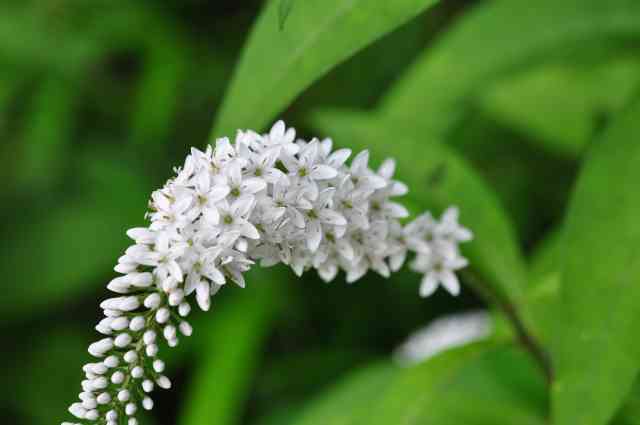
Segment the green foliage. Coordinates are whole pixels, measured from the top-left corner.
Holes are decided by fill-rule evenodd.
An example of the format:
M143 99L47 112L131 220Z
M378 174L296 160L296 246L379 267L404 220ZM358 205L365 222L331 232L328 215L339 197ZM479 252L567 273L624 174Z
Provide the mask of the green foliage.
M570 0L566 1L545 0L534 2L498 1L472 10L443 35L433 47L425 51L394 88L390 90L381 107L382 113L392 115L430 133L440 134L450 127L461 115L465 102L481 88L499 78L533 63L539 63L561 53L571 60L574 51L590 41L617 36L636 35L640 33L640 3L630 0L615 0L604 2L597 0Z
M277 297L282 286L282 274L270 271L254 270L246 276L256 283L250 285L251 293L244 292L236 295L232 302L223 305L219 310L214 307L216 317L199 330L199 337L203 342L196 358L198 365L195 369L194 379L184 405L184 411L179 422L182 425L196 425L206 423L223 425L240 424L241 407L247 396L252 377L258 364L259 355L265 339L273 321L278 303Z
M278 9L279 15L279 26L280 30L283 30L287 19L290 13L294 3L294 0L280 0L279 11Z
M487 91L479 100L480 106L498 120L524 133L533 135L550 152L573 157L580 155L589 141L605 120L619 112L626 104L640 81L639 73L640 65L636 57L621 57L591 66L579 66L567 63L554 63L543 65L530 72L517 74L501 80Z
M337 65L361 49L431 6L436 0L397 0L391 3L384 0L367 1L359 0L309 0L297 3L291 8L286 27L281 29L278 24L280 0L269 1L255 24L221 109L217 116L213 135L233 134L237 128L249 128L262 129L306 88Z
M59 422L77 391L104 284L114 276L113 264L129 242L123 231L142 223L149 191L163 183L191 146L203 145L215 120L212 136L233 135L238 127L263 130L280 114L305 137L312 133L332 137L338 146L371 151L372 162L396 157L398 178L410 184L406 204L413 213L459 205L462 223L474 230L475 240L462 248L472 264L463 275L463 295L455 300L439 292L429 300L416 299L416 276L401 271L388 282L370 274L354 287L324 286L309 272L301 280L279 270L251 271L247 290L227 288L216 298L210 314L193 314L194 337L183 338L178 349L162 350L177 391L158 394L155 411L141 419L141 425L206 424L304 425L309 424L636 425L640 414L638 257L640 198L635 187L640 179L640 104L634 100L640 87L640 3L635 0L575 0L438 2L434 0L304 0L168 2L53 0L7 0L0 5L0 187L3 294L0 298L0 324L4 337L0 360L6 367L0 399L4 422L19 425ZM494 317L494 334L486 341L448 350L415 366L402 367L390 361L390 353L413 331L442 314L471 308L487 308ZM539 363L547 357L554 372L544 378Z
M640 213L640 199L637 194L636 183L640 178L640 146L632 136L640 131L640 102L636 102L621 115L594 145L589 153L579 179L567 217L559 303L559 320L563 326L557 326L553 350L557 376L553 386L555 424L604 424L610 419L630 389L640 364L640 345L636 336L640 318L637 314L640 297L640 263L636 246L640 241L640 228L636 225Z
M418 365L402 369L386 364L374 364L350 374L316 400L312 401L294 420L284 423L298 425L316 424L320 423L330 425L403 423L408 425L430 423L435 424L462 423L471 425L480 424L543 424L546 407L546 398L543 380L536 367L525 353L512 347L481 343L447 351Z
M292 425L311 425L315 424L336 425L353 425L362 423L363 418L366 417L372 406L378 403L383 393L382 389L387 387L398 372L398 367L387 363L367 365L364 369L352 372L333 387L328 389L325 393L316 400L311 401L294 419L289 421Z
M113 267L113 258L117 258L128 240L125 234L113 230L129 228L141 223L148 190L143 177L135 172L135 168L119 163L119 157L104 155L100 158L86 158L78 172L91 188L83 198L69 200L44 214L29 215L29 222L7 234L13 250L0 257L0 269L6 270L5 276L13 281L25 283L16 286L0 299L3 320L8 320L31 314L35 315L38 310L59 306L70 298L93 292L96 287L92 280ZM89 239L101 242L99 248L90 244ZM121 188L128 188L124 193Z

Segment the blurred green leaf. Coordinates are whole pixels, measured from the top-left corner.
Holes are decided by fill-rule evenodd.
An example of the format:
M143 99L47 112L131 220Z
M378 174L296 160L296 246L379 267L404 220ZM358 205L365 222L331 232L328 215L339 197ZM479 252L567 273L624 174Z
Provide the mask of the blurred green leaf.
M551 346L553 332L557 326L557 314L556 309L560 286L560 276L561 256L564 245L561 229L555 229L547 235L543 241L536 247L530 265L529 279L530 283L527 292L527 301L541 338L546 345Z
M490 343L478 343L447 351L416 366L400 369L389 364L381 363L370 365L348 375L322 395L307 405L295 420L281 423L298 425L315 424L339 425L358 424L449 424L453 423L476 424L543 424L546 407L546 397L544 383L535 366L525 353L509 345L497 345Z
M391 2L384 0L308 0L296 3L290 12L285 29L280 30L278 24L278 0L272 0L267 5L259 18L245 47L236 71L214 126L213 136L232 134L239 128L252 128L260 130L276 115L281 112L306 88L334 67L363 48L433 5L436 0L398 0Z
M292 425L314 425L318 424L329 425L353 425L365 423L361 421L372 407L376 405L383 393L383 388L387 388L399 371L397 366L385 362L370 365L350 373L338 383L330 388L302 409L295 419L289 422Z
M269 331L278 306L278 295L283 285L281 281L284 275L280 272L273 270L252 270L247 274L248 292L243 291L217 309L215 305L207 328L194 330L194 334L205 343L198 351L198 364L184 404L182 413L179 423L183 425L198 425L205 424L228 425L240 423L242 404L246 401L252 377L259 362L263 343Z
M79 161L82 165L80 174L87 185L87 192L80 198L49 209L10 236L11 251L0 257L0 268L11 288L0 299L3 320L15 319L25 315L35 315L37 310L42 314L47 307L52 307L80 294L96 289L94 285L101 274L113 267L114 260L127 245L127 239L124 230L142 221L146 207L147 191L144 177L136 173L112 156L93 150L94 155Z
M329 134L341 145L356 149L369 149L374 158L393 157L397 162L397 178L407 182L411 190L408 198L418 202L422 209L435 209L438 213L453 204L461 208L461 222L475 233L473 241L462 246L464 254L469 258L474 270L479 272L484 282L501 301L515 304L526 320L526 308L523 303L524 292L526 284L526 268L511 223L491 190L467 164L445 145L425 142L391 121L380 122L365 114L346 110L323 110L311 114L310 123L324 134Z
M640 300L640 228L637 223L640 212L640 197L637 190L637 183L640 179L640 145L636 140L640 130L640 102L635 102L625 113L621 114L591 150L579 179L566 220L562 273L557 323L553 347L557 378L553 387L554 416L556 425L572 424L597 425L607 423L629 391L640 366L640 342L637 337L637 330L640 326L638 307Z
M283 30L287 19L290 13L294 3L294 0L280 0L279 9L279 26L280 30Z
M49 23L42 19L46 14L41 15L34 12L35 8L22 5L15 7L4 1L0 6L0 56L4 62L25 70L47 69L53 74L60 76L77 75L78 71L84 68L92 57L97 47L94 39L77 37L70 31L56 31L56 26Z
M629 98L640 79L640 61L635 57L624 57L606 61L593 66L577 66L565 63L544 65L522 75L508 78L491 87L479 99L483 109L502 122L533 136L552 152L572 156L580 154L597 129L600 120L616 113L628 102Z
M629 397L625 401L624 405L620 408L613 420L611 421L611 425L640 425L640 380L636 379Z
M188 69L189 49L180 34L174 32L174 27L159 19L149 18L153 22L155 30L152 37L143 32L140 35L148 51L144 53L145 61L143 74L137 89L137 94L132 117L131 140L140 145L153 144L168 140L174 121L174 115L181 92L181 85Z
M581 50L590 40L616 36L640 35L640 2L633 0L613 0L604 2L600 0L543 0L528 3L507 1L481 3L465 15L429 49L425 52L391 90L382 104L383 114L393 116L429 134L441 135L464 112L463 101L480 90L487 84L515 69L553 57L553 53L561 48L579 45Z
M23 147L19 179L20 183L30 188L54 185L67 164L72 139L72 135L75 117L75 91L72 83L59 78L52 77L43 81L35 94L32 107L28 115L24 130L22 147Z
M35 334L31 346L25 346L19 347L23 355L16 360L16 364L11 364L11 370L21 371L13 377L5 376L2 381L6 385L13 385L12 397L31 425L43 425L48 424L55 419L63 419L70 400L76 397L80 388L79 383L82 376L81 365L88 360L83 330L71 329L55 329L42 334ZM73 382L74 385L59 385L64 382ZM56 367L45 367L48 365L56 365Z
M416 366L399 370L390 382L387 376L378 386L370 385L368 390L375 396L370 400L359 401L360 405L346 407L338 411L335 417L349 417L349 413L357 409L361 414L357 421L344 421L326 422L331 424L364 423L373 425L402 424L410 425L415 424L464 424L468 425L501 424L543 424L546 411L546 397L544 380L527 354L511 345L496 345L488 343L477 343L447 351ZM367 382L360 382L365 388ZM311 423L326 423L319 421Z

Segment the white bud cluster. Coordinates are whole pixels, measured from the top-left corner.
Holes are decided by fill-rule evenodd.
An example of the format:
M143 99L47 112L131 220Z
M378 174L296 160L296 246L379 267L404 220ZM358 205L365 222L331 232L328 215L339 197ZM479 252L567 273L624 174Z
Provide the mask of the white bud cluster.
M454 295L460 290L454 271L465 266L467 261L459 254L458 243L471 239L471 233L457 224L457 209L450 207L439 222L426 213L404 227L399 221L408 216L408 210L392 199L408 192L405 185L392 179L395 168L394 160L386 160L376 172L368 166L368 151L361 152L347 165L351 151L347 149L332 150L331 139L296 140L294 128L287 129L281 120L265 135L239 130L234 144L224 137L203 152L194 148L174 177L150 197L149 227L130 229L126 234L135 241L118 260L115 271L123 275L112 280L106 287L118 295L100 303L105 315L95 329L106 337L89 346L88 352L101 361L83 366L86 375L78 401L68 409L77 419L108 425L122 424L135 425L137 408L151 409L154 403L148 395L155 387L170 388L171 382L163 373L166 365L157 358L159 338L164 338L169 346L177 346L180 335L190 336L193 328L185 319L192 309L186 297L194 293L197 304L204 310L209 310L212 296L229 281L245 287L243 275L256 261L266 267L284 262L298 275L313 267L327 283L335 278L339 270L344 270L348 282L358 281L370 268L385 277L402 266L409 252L417 254L411 268L424 274L420 294L428 296L441 284Z

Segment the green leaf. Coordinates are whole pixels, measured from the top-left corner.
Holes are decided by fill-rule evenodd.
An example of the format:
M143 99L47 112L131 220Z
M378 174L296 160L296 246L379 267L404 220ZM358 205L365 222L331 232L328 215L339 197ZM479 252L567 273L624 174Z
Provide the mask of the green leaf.
M394 424L449 424L456 423L472 425L491 424L543 424L546 407L546 397L544 381L529 357L522 351L510 345L489 343L477 343L447 351L418 365L402 369L383 363L370 365L348 375L323 394L308 404L297 419L283 423L297 425L317 424L338 425L361 424L381 425Z
M73 297L94 290L115 274L112 270L114 261L130 241L125 234L125 229L142 223L148 194L144 176L131 172L131 168L120 158L110 153L93 150L91 156L79 159L84 168L79 171L79 179L88 186L82 196L59 206L48 206L45 212L30 220L6 238L12 248L6 255L0 256L0 267L11 287L0 299L3 320L12 320L31 315L44 313L47 308L59 305ZM37 258L38 267L33 266Z
M640 380L636 379L629 397L625 401L624 405L620 408L614 418L610 423L613 425L640 425Z
M410 189L408 198L417 202L421 209L434 209L438 212L451 205L459 205L461 212L460 221L472 230L475 236L473 241L463 245L463 252L470 260L473 269L478 271L483 281L500 300L514 304L526 318L526 308L523 304L524 292L526 284L526 268L511 223L491 190L467 163L445 145L425 142L391 121L381 122L361 113L343 110L324 110L311 115L310 122L325 135L331 135L338 144L355 149L369 149L374 159L380 160L387 156L397 160L397 177L407 183Z
M629 391L640 366L640 341L637 337L640 321L638 310L640 303L640 229L637 222L640 215L640 196L637 190L637 183L640 179L640 145L637 140L640 129L640 102L635 102L625 113L621 115L595 144L589 154L578 182L566 219L563 261L561 283L557 332L554 339L553 350L557 379L553 387L554 423L558 425L570 424L597 425L607 423Z
M278 114L282 112L300 93L338 64L381 37L414 17L435 3L435 0L396 0L392 2L385 0L307 0L297 3L289 15L286 27L281 31L278 25L279 1L272 0L267 5L258 20L246 45L214 127L213 135L232 134L239 128L261 129Z
M431 134L441 135L464 110L463 103L481 88L507 73L536 61L552 58L552 54L563 48L580 47L572 50L580 50L591 41L614 36L640 35L640 2L632 0L613 0L604 2L600 0L542 0L528 3L508 1L489 2L478 5L464 16L429 49L424 52L406 74L390 91L383 103L383 114L392 115Z
M228 425L240 423L241 409L249 391L251 379L258 364L263 343L270 329L278 304L277 298L283 274L272 270L256 270L247 273L248 290L238 294L233 294L234 298L221 305L220 310L214 305L206 327L202 329L194 329L194 336L205 342L195 351L199 354L193 378L188 391L179 423L183 425L198 425L205 424ZM238 291L237 287L230 290Z
M357 423L376 425L398 424L413 425L425 424L506 425L543 424L546 408L546 396L544 380L528 355L511 345L495 345L487 343L477 343L447 351L414 367L402 370L389 385L377 389L384 394L372 403L366 403L367 412Z
M529 283L526 296L528 305L542 341L548 346L551 344L553 333L558 323L557 300L559 295L560 285L560 277L561 257L564 247L564 240L560 228L552 231L536 248L530 264Z
M597 130L602 120L617 113L628 103L629 99L640 80L640 61L634 57L618 57L592 66L577 66L573 64L562 63L547 64L524 74L506 78L487 90L479 99L481 108L499 121L534 137L543 147L551 152L569 156L579 155Z
M33 106L29 112L23 137L23 155L19 178L20 183L31 189L52 186L58 182L59 174L66 168L69 157L69 149L71 145L75 111L74 90L73 84L60 78L52 77L43 81L39 87L33 100Z
M279 27L281 31L283 30L287 19L290 13L294 3L294 0L280 0L279 11Z
M296 418L296 420L290 421L291 425L314 425L318 424L329 425L354 425L364 423L360 421L383 394L381 389L386 388L398 372L398 367L385 362L371 365L350 373L337 384L308 404Z
M142 77L137 89L137 94L131 124L131 139L134 143L145 145L167 141L174 123L173 119L180 95L181 89L181 84L185 78L188 63L189 47L182 39L182 35L176 32L168 23L151 16L147 18L153 23L155 31L150 35L146 32L140 34L141 40L147 47L146 60Z

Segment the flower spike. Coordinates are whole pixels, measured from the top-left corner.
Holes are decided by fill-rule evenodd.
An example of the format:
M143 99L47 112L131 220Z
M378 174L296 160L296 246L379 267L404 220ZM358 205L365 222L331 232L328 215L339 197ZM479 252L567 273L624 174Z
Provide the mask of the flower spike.
M348 282L355 282L371 269L385 277L401 268L409 254L415 254L410 268L423 274L420 296L429 296L441 285L454 296L460 291L455 271L468 265L457 246L471 239L471 232L458 224L458 210L454 207L447 209L438 221L427 212L404 226L401 222L410 213L394 199L408 192L406 185L393 179L395 162L387 159L376 172L370 168L368 151L359 152L347 166L351 150L345 149L332 150L331 139L305 141L296 137L295 130L278 121L266 135L250 131L239 131L234 142L224 137L203 151L193 148L182 166L175 169L176 175L151 195L148 228L132 228L126 233L134 242L118 260L114 270L122 275L108 283L107 288L115 294L101 303L105 316L95 327L104 337L91 344L87 351L98 360L83 366L86 375L78 401L70 406L69 412L83 424L116 425L137 425L136 412L154 407L150 394L156 386L168 390L172 382L164 375L165 363L157 357L161 340L173 348L182 336L191 336L192 328L186 319L191 310L191 295L202 310L209 310L212 296L230 282L245 287L243 274L258 262L264 267L284 262L298 275L313 268L328 283L342 270Z

